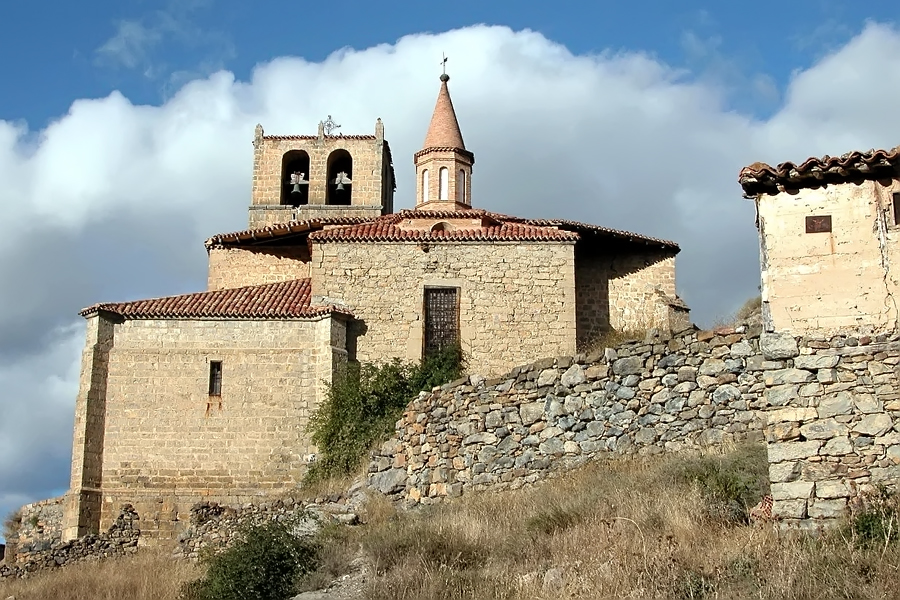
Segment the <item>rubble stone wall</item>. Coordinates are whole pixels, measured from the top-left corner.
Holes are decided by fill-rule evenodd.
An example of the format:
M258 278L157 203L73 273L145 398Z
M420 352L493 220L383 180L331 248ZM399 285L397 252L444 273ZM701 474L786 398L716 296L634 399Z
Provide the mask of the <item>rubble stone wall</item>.
M788 522L837 518L878 483L900 483L900 379L900 336L803 338L767 333L756 331L684 332L672 338L628 343L600 354L540 360L488 381L477 374L414 399L396 426L395 436L374 453L369 468L368 485L406 504L427 504L475 490L517 488L596 457L636 454L650 455L766 436L775 515Z
M57 541L46 547L35 548L30 551L18 551L13 560L8 559L0 565L0 579L15 577L26 577L37 571L53 569L83 560L116 557L136 552L140 535L139 516L131 505L124 505L107 532L97 535L91 534L66 542Z
M5 560L9 563L16 561L18 556L25 556L48 549L62 540L63 534L62 530L64 497L58 497L25 505L20 508L16 519L15 538L7 541L8 545Z

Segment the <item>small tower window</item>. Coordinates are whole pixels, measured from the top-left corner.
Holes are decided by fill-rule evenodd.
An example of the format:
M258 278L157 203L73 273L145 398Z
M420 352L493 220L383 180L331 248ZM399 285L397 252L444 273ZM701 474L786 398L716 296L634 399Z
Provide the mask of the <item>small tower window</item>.
M439 171L439 200L449 200L449 170L445 167L441 167Z
M464 169L460 169L457 182L456 181L457 189L457 202L465 204L466 202L466 173Z
M222 380L222 361L210 361L209 380L209 390L208 392L209 396L221 396Z
M284 154L282 161L282 183L280 201L280 205L296 206L308 204L310 160L309 156L304 150L292 150Z
M426 204L429 200L429 169L424 169L422 173L422 202Z
M894 193L892 196L893 221L894 225L900 226L900 193Z
M327 179L326 205L352 205L352 199L353 160L349 152L339 148L330 154L327 161Z

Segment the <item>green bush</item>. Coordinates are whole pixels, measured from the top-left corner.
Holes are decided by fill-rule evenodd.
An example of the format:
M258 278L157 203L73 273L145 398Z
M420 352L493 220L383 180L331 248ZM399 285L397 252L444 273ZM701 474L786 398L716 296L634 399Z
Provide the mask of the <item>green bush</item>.
M417 364L394 361L377 365L366 363L348 363L334 378L327 391L326 400L311 417L310 427L313 441L319 449L319 458L307 474L307 482L353 473L372 446L389 435L404 409L417 393L451 381L459 377L463 371L464 363L461 351L458 347L449 347Z
M314 569L316 565L317 547L311 541L296 537L285 523L271 521L264 524L246 527L242 533L240 540L220 554L203 557L208 569L205 578L184 584L180 597L184 600L285 600L294 594L297 579Z

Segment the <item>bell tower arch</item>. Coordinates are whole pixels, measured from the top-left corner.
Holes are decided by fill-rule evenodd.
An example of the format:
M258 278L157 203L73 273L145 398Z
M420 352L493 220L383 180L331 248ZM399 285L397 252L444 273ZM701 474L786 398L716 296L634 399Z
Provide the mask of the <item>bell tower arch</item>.
M261 125L256 127L253 143L254 150L251 201L249 209L249 228L253 229L290 221L340 217L357 217L372 218L393 212L393 198L396 187L390 147L384 136L384 126L380 119L376 121L374 134L359 134L347 135L337 132L339 126L329 117L328 121L319 123L317 135L266 135Z

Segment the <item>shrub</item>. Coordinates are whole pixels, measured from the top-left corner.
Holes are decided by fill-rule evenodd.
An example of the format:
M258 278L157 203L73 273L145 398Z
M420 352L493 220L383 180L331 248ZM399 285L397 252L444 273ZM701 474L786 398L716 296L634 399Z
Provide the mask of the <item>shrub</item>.
M336 375L328 387L326 400L314 413L309 424L313 442L318 446L320 453L317 461L307 474L307 483L330 477L350 474L357 468L369 449L388 435L411 399L419 392L448 382L459 377L465 367L460 347L449 347L444 350L423 360L420 364L404 363L397 359L391 362L376 365L367 363L348 363Z
M297 537L291 533L289 525L281 522L271 521L264 524L245 527L240 540L220 554L207 556L203 559L208 568L206 577L183 585L181 597L185 600L284 600L293 595L297 578L315 569L317 548L311 541Z
M4 521L3 528L3 535L8 543L14 543L22 524L22 516L21 509L17 509L8 515Z
M878 489L877 493L869 499L865 509L853 515L850 521L850 527L852 538L862 547L877 545L885 546L900 539L900 510L898 510L898 496L883 487Z
M748 508L756 504L766 491L768 476L768 466L765 446L761 444L752 444L748 443L725 455L709 455L683 460L675 469L676 480L698 486L710 505L710 514L732 521L745 521L748 515Z

